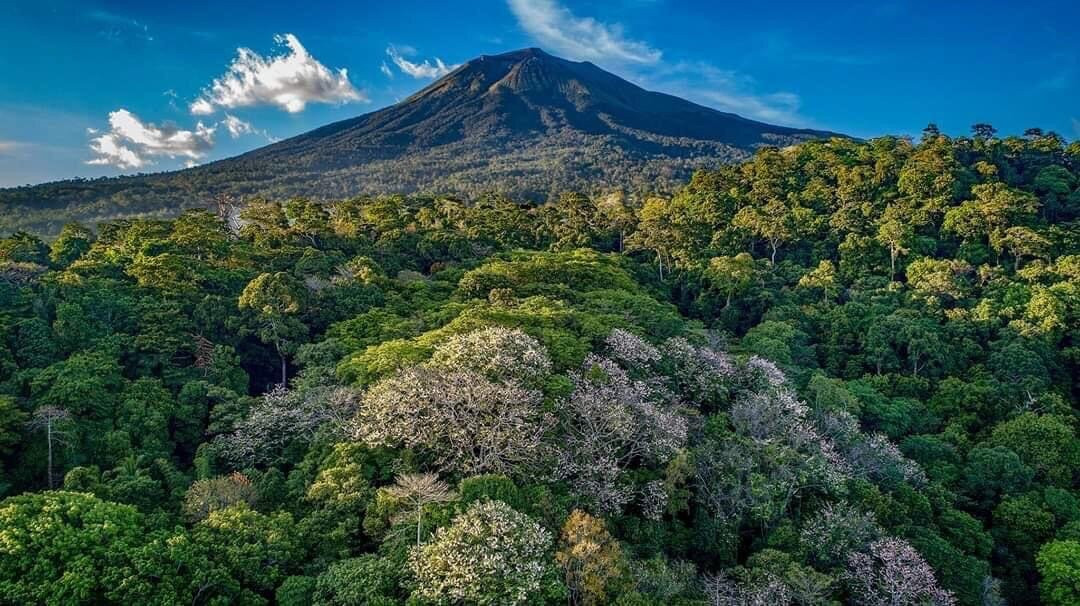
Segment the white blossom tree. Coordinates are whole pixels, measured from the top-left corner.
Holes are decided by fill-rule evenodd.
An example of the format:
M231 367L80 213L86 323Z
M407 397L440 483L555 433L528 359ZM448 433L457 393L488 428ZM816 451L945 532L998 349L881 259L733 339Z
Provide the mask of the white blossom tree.
M830 440L839 456L847 462L847 469L856 477L861 477L879 483L907 482L917 487L924 485L926 481L925 473L919 465L902 454L898 447L881 434L867 435L860 430L858 420L849 413L842 411L819 412L815 421L820 432Z
M660 351L636 335L625 330L616 328L609 335L605 340L605 344L612 359L623 364L633 367L646 367L661 360Z
M437 468L471 474L513 472L518 466L532 463L538 458L545 434L552 424L552 418L542 410L542 393L512 384L499 384L474 371L417 366L405 369L373 386L364 396L355 419L355 437L372 446L420 448L433 455Z
M778 579L770 577L760 583L753 585L738 582L730 578L725 572L721 571L715 574L704 576L702 580L702 590L709 606L788 606L793 603L793 595L791 589L784 583Z
M849 555L846 577L858 604L869 606L953 606L956 602L952 594L938 586L933 570L910 544L901 539L889 537L876 541L869 546L868 552L856 552Z
M861 511L846 503L828 503L807 522L800 534L800 544L809 559L816 564L827 567L844 564L848 554L852 552L863 551L874 541L882 537L884 531L878 524L871 513Z
M711 347L700 347L692 345L685 338L675 337L666 341L662 347L662 354L672 381L674 390L683 400L703 409L716 407L727 398L737 370L735 362L728 354Z
M495 382L506 382L511 381L529 385L535 384L551 373L551 363L546 350L540 342L518 329L495 326L468 333L455 335L437 347L429 364L449 370L468 369L482 374Z
M429 542L411 550L408 564L416 580L415 598L434 603L460 603L513 606L527 603L540 592L544 578L554 572L548 556L553 542L552 534L530 518L500 501L481 501L473 504L447 527L440 528Z
M215 442L224 458L238 467L243 467L271 462L296 440L311 440L322 427L329 423L341 428L352 418L357 405L357 395L347 388L326 388L304 393L291 391L282 385L278 385L262 396L260 400L236 426L232 433L222 436Z
M762 391L745 394L736 401L729 412L733 434L704 442L696 451L696 480L698 497L717 519L736 524L747 514L765 526L783 515L797 496L811 490L828 493L838 489L848 474L847 462L839 454L829 439L817 430L807 406L785 387L771 387Z
M687 420L664 401L646 381L631 379L628 372L609 359L589 355L580 371L570 374L575 389L560 405L560 428L557 452L557 475L569 482L576 492L586 498L602 512L615 512L631 500L634 490L623 482L624 472L635 462L665 464L685 445L688 429Z

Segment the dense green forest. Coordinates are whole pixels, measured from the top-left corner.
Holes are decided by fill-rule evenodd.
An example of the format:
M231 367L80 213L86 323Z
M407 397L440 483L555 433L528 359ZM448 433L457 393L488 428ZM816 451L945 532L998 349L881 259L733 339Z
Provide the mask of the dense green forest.
M0 604L526 604L712 606L771 604L972 605L1080 604L1080 418L1077 411L1080 293L1080 145L1037 130L1005 139L979 124L971 137L949 138L930 126L920 139L833 140L762 150L745 163L698 173L672 197L564 195L543 206L492 196L474 199L374 196L333 202L247 200L219 214L192 209L175 219L70 224L50 243L20 232L0 244Z

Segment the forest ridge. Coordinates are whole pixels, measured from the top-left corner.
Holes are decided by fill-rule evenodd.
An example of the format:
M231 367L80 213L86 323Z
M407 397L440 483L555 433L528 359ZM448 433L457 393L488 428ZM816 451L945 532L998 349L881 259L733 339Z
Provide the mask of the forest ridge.
M307 198L221 197L215 212L195 208L170 219L134 218L65 224L49 242L20 231L0 243L0 592L0 603L259 604L521 604L731 606L750 604L969 605L1080 604L1080 419L1077 415L1080 291L1080 144L1036 129L1008 138L978 124L970 137L948 137L930 125L920 138L830 139L759 148L742 162L698 171L667 196L562 194L541 205L515 196L364 195L320 203Z

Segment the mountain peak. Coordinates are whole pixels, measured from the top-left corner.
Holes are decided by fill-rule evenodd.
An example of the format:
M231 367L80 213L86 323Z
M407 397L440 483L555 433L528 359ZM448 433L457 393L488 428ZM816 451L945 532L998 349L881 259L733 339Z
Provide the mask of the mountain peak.
M539 200L566 190L591 191L614 188L662 193L671 189L697 168L742 160L762 145L787 145L832 134L767 124L708 108L668 94L648 91L590 63L565 60L535 47L476 57L398 104L324 127L232 158L174 173L107 180L91 186L101 196L82 193L69 202L95 208L94 203L153 190L160 206L189 204L223 192L246 196L337 198L366 193L426 192L468 195L494 190Z

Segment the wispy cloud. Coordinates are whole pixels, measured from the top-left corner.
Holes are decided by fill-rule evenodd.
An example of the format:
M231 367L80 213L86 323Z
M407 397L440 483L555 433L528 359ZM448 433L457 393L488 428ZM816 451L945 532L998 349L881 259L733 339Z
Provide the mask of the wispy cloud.
M589 17L578 17L567 8L552 0L508 0L509 7L524 30L548 49L569 58L611 64L656 64L662 59L662 52L643 42L627 38L618 23L605 23Z
M713 108L732 113L748 118L787 125L804 125L808 121L799 114L801 99L796 93L785 91L761 92L758 84L752 77L733 70L726 70L705 62L681 62L670 65L663 65L641 79L641 83L647 87L665 91Z
M225 127L233 139L239 138L240 136L256 132L252 124L227 113L222 123Z
M20 145L18 142L9 140L0 140L0 155L9 155L15 152Z
M236 139L246 135L259 135L272 142L279 140L270 134L265 130L254 127L251 123L230 114L225 114L225 118L217 124L220 126L224 126L232 139Z
M380 70L383 74L389 78L394 79L394 74L384 60L380 65Z
M752 77L732 70L726 70L704 61L672 61L664 59L662 51L645 42L628 37L618 23L604 23L588 17L578 17L553 0L506 0L524 30L542 45L559 54L574 59L585 59L600 63L601 67L612 68L648 88L682 96L698 103L753 119L790 125L802 125L808 122L799 115L800 99L797 94L787 91L761 91L760 86Z
M275 36L275 41L286 47L287 52L277 56L264 57L247 48L239 48L236 57L225 74L215 80L190 107L191 114L208 115L220 108L225 109L263 105L274 106L290 113L302 112L308 103L324 103L339 104L356 101L368 101L367 97L352 85L344 68L332 71L311 56L294 34Z
M385 50L392 62L404 73L414 78L435 78L443 76L454 70L459 65L447 65L439 58L435 56L433 64L428 60L418 63L407 60L404 55L414 54L415 50L410 47L398 47L391 45ZM392 73L383 62L384 73L388 73L392 78Z
M90 127L86 132L92 136L89 147L95 156L86 164L112 166L122 169L137 169L154 163L156 157L185 158L191 163L202 159L213 146L215 127L198 122L194 130L183 130L173 123L154 124L144 122L125 108L109 113L109 131L102 134Z
M126 36L130 36L150 42L154 40L147 25L133 18L101 10L93 10L86 13L86 17L106 27L97 33L108 39L117 40Z

